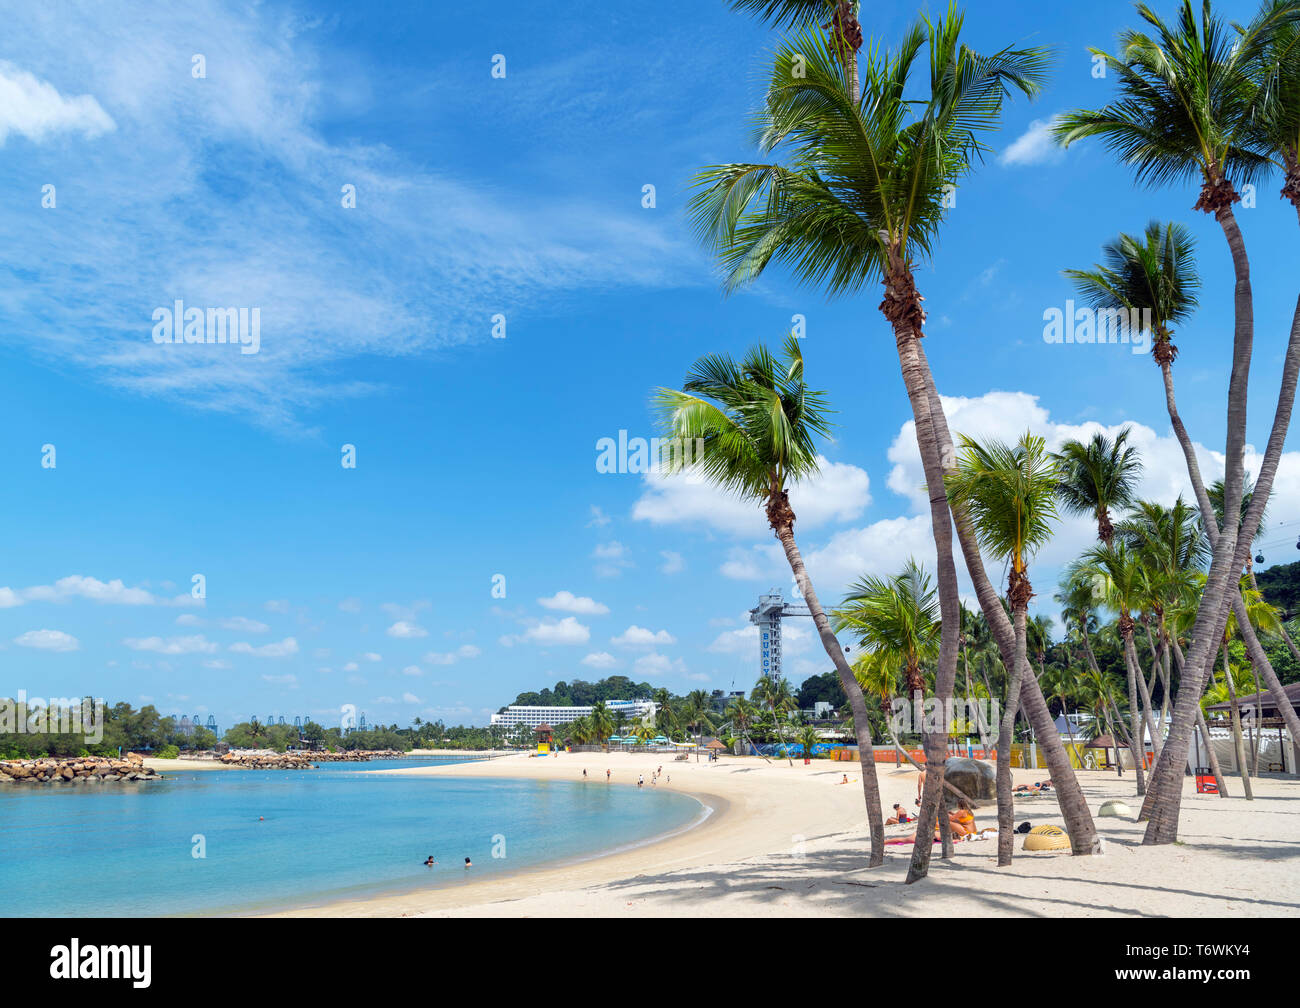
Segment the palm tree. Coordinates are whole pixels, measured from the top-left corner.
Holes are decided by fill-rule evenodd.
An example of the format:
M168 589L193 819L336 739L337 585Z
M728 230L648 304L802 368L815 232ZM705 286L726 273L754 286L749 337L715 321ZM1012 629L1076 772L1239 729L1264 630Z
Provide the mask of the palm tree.
M1080 110L1061 117L1055 132L1062 144L1097 135L1134 170L1139 181L1157 185L1199 176L1201 187L1196 208L1216 217L1232 255L1235 276L1233 361L1228 389L1228 428L1225 449L1226 499L1239 501L1242 490L1247 396L1253 340L1253 302L1248 255L1232 206L1240 199L1235 184L1251 182L1269 169L1269 160L1252 149L1254 74L1282 19L1281 14L1256 19L1247 30L1232 32L1204 1L1199 20L1189 0L1182 0L1176 21L1168 25L1143 4L1137 9L1154 34L1126 30L1121 36L1119 57L1096 51L1119 83L1120 99L1099 110ZM1240 530L1248 547L1254 527L1241 528L1235 507L1225 527L1210 536L1215 549L1187 658L1186 677L1176 703L1165 747L1153 773L1154 783L1142 810L1151 819L1143 843L1170 843L1176 839L1182 792L1182 776L1195 716L1227 614L1228 595L1235 586ZM1260 480L1267 497L1289 420L1296 375L1284 376L1283 389Z
M1154 345L1153 355L1162 372L1167 412L1182 450L1207 534L1216 537L1223 520L1224 483L1220 480L1206 490L1194 446L1178 411L1171 367L1179 351L1172 341L1173 325L1188 318L1196 306L1197 278L1194 259L1195 243L1187 231L1174 223L1162 228L1154 222L1149 224L1142 240L1125 234L1105 246L1105 264L1086 271L1068 270L1064 274L1074 279L1080 295L1094 308L1106 309L1118 306L1149 324ZM1247 620L1243 637L1256 669L1260 669L1275 698L1283 696L1280 681ZM1243 530L1250 517L1253 489L1246 487L1243 475L1241 522ZM1290 705L1279 701L1293 732L1300 733L1300 719ZM1240 623L1243 605L1235 593L1229 600ZM1261 509L1256 525L1255 540L1260 536L1264 517ZM1298 661L1300 653L1287 635L1283 636ZM1205 731L1199 705L1195 714L1200 728ZM1165 675L1166 702L1170 683ZM1254 576L1248 558L1247 570ZM1220 793L1226 793L1221 782Z
M998 851L999 865L1011 864L1014 837L1011 760L1011 746L1027 653L1027 609L1034 592L1028 576L1028 560L1051 536L1052 524L1057 518L1055 491L1060 478L1057 464L1042 438L1026 432L1014 446L995 441L983 445L963 435L961 450L948 483L949 494L971 518L981 547L1009 566L1008 595L1017 642L998 736L997 783L999 828Z
M815 753L815 747L822 742L821 737L816 729L810 725L806 725L801 728L797 736L798 740L802 747L805 759L812 759Z
M789 765L793 765L791 752L785 740L784 726L795 706L793 697L788 681L783 677L772 675L765 675L756 683L752 692L755 700L767 707L776 732L787 757Z
M1135 622L1133 612L1146 587L1144 581L1146 573L1135 554L1121 541L1110 548L1096 547L1089 549L1071 570L1069 576L1090 583L1098 602L1114 612L1117 618L1116 631L1121 641L1127 679L1130 722L1128 728L1137 784L1137 793L1142 796L1146 790L1144 774L1145 759L1144 734L1142 723L1143 710L1138 693L1145 685L1138 662L1134 642ZM1147 704L1146 729L1155 741L1157 731Z
M1109 547L1114 533L1111 511L1127 508L1134 498L1140 469L1136 447L1127 444L1129 429L1124 427L1112 440L1100 431L1086 444L1077 440L1066 441L1055 456L1060 478L1056 491L1062 508L1069 514L1091 516L1097 524L1099 541Z
M1294 0L1265 0L1257 17L1257 24L1243 31L1245 35L1263 36L1267 41L1257 48L1258 61L1250 70L1254 88L1249 109L1249 145L1260 155L1267 158L1283 172L1281 196L1291 202L1300 217L1300 5Z
M601 700L594 703L592 712L586 717L591 731L591 737L595 739L598 744L604 744L609 737L615 732L615 722L605 702Z
M791 265L803 281L826 285L832 294L856 291L878 279L886 288L881 310L893 331L931 500L943 634L935 694L942 707L951 699L956 673L960 602L952 544L952 518L943 492L946 425L920 341L925 317L915 279L916 265L931 255L949 196L984 149L980 136L997 126L1004 98L1014 90L1033 97L1041 90L1049 57L1044 49L1007 49L985 57L959 43L964 18L952 4L942 19L921 18L908 29L897 51L874 50L864 69L863 93L859 101L848 92L839 66L818 34L807 28L778 51L764 108L757 119L762 150L788 149L790 164L728 164L706 169L697 176L692 211L699 232L717 251L731 290L755 280L774 259ZM936 820L943 771L941 737L927 742L928 773L917 837L928 838ZM913 97L913 68L923 46L929 50L929 88ZM1087 803L1067 783L1068 823L1081 831ZM908 881L923 877L928 867L929 844L918 843ZM1003 615L998 644L1011 654L1010 625ZM966 556L972 578L986 580L981 563ZM980 603L992 623L994 601L984 592Z
M862 91L857 62L863 39L859 16L860 3L855 0L732 0L732 9L752 12L779 29L804 28L815 25L831 32L827 49L841 65L852 101L857 102ZM830 18L828 23L822 23L821 18Z
M693 467L711 482L745 499L763 503L771 529L780 541L793 574L812 616L824 649L831 660L854 712L864 796L872 838L870 866L883 864L884 832L867 709L856 681L819 601L794 537L795 513L789 501L788 485L817 471L816 437L829 431L824 393L807 388L800 342L790 335L779 360L763 346L752 348L739 363L724 355L710 355L695 362L681 391L660 388L656 396L657 410L669 444L697 444L688 461L684 451L669 451L668 470Z

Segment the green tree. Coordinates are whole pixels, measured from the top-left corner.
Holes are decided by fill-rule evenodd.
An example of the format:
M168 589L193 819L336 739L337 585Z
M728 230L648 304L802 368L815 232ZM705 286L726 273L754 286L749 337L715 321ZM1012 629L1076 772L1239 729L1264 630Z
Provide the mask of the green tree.
M794 535L795 513L789 501L789 485L818 471L816 438L829 432L825 394L807 387L800 341L789 336L779 359L763 346L753 347L739 363L726 355L711 355L696 361L681 390L659 389L655 399L661 425L670 446L665 461L670 472L692 467L713 484L765 507L768 522L784 551L788 563L812 616L824 650L833 663L853 710L859 739L870 740L870 726L863 698L810 580ZM870 866L883 864L884 831L874 760L869 744L859 746L862 783L872 837Z
M949 493L971 520L982 548L1008 565L1008 591L1016 648L999 729L997 775L999 831L998 850L999 865L1011 864L1013 844L1013 806L1010 764L1012 738L1027 658L1027 609L1034 592L1028 576L1028 560L1049 540L1056 517L1056 490L1060 477L1055 458L1047 451L1044 439L1026 432L1014 446L995 441L983 445L963 435L955 469L948 483Z

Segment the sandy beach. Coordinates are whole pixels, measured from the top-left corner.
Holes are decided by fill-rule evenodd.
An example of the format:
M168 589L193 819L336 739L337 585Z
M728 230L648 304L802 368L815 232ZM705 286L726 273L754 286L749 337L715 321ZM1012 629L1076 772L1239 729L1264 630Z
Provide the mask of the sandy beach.
M669 837L598 858L435 890L288 910L284 916L667 916L683 914L736 917L756 915L879 916L1292 916L1300 905L1300 877L1294 862L1300 851L1300 780L1264 779L1255 781L1256 801L1200 795L1187 780L1179 844L1160 847L1140 847L1143 827L1127 819L1097 818L1105 854L1089 857L1023 852L1017 836L1015 863L998 869L993 838L957 844L952 862L941 862L937 849L929 878L913 886L903 885L911 845L891 846L881 869L865 869L868 847L857 764L820 761L807 765L728 756L717 762L672 763L660 755L615 753L534 758L523 754L480 763L371 772L471 778L531 778L580 781L585 767L590 787L631 787L661 764L665 773L658 786L693 796L702 803L699 824ZM1119 797L1136 810L1133 776L1085 771L1080 780L1094 814L1105 800ZM881 765L879 775L886 810L896 802L915 811L917 772ZM1017 801L1016 822L1063 825L1055 799L1035 796ZM979 827L997 824L993 803L976 811ZM1017 784L1045 778L1044 770L1016 770ZM887 837L906 836L911 829L887 826ZM1229 792L1240 795L1240 782L1229 780Z

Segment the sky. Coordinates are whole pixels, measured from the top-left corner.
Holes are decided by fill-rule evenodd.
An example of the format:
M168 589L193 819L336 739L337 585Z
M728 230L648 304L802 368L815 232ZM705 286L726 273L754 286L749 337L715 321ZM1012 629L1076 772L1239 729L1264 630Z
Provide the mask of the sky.
M707 164L756 159L750 127L777 34L718 0L535 3L500 9L468 4L196 3L177 5L0 2L9 29L0 44L0 368L0 695L98 696L230 724L257 715L335 722L348 704L376 723L481 723L520 691L617 673L672 689L750 689L758 673L757 637L745 614L762 592L794 586L760 509L689 480L597 471L600 439L653 436L652 390L678 385L697 356L779 342L802 315L808 379L836 409L820 476L791 490L797 534L822 600L835 601L854 580L935 559L908 404L876 287L832 300L777 269L730 297L686 218L693 174ZM983 165L960 187L932 259L917 271L928 314L925 345L955 433L1012 440L1030 428L1051 444L1129 425L1145 462L1142 495L1168 503L1189 489L1153 362L1128 347L1048 344L1043 314L1072 296L1061 269L1092 265L1103 242L1155 219L1184 222L1198 239L1203 306L1177 333L1179 402L1209 478L1220 473L1232 324L1230 259L1214 220L1193 212L1194 189L1141 190L1096 142L1059 150L1045 136L1053 115L1110 98L1088 52L1137 20L1129 4L971 3L964 38L979 50L1042 44L1055 52L1051 84L1036 102L1012 101ZM1257 324L1248 439L1263 449L1295 297L1295 219L1270 179L1238 214L1252 258ZM160 311L182 307L246 309L260 321L256 346L157 342ZM1285 454L1260 549L1268 564L1298 559L1300 453ZM1031 567L1036 610L1050 614L1060 568L1092 542L1089 521L1068 518ZM798 682L829 667L806 622L787 622L786 671ZM891 46L916 12L911 3L864 6L864 35ZM1218 5L1243 20L1253 3Z

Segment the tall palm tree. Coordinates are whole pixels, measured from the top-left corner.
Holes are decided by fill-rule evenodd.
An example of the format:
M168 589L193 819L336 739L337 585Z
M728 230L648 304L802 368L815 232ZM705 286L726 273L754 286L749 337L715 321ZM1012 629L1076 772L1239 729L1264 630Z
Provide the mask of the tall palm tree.
M1078 578L1090 583L1098 602L1115 613L1117 620L1115 629L1121 641L1127 679L1130 722L1128 729L1139 796L1145 794L1143 710L1138 693L1144 685L1134 643L1135 622L1133 612L1146 587L1144 581L1146 572L1135 555L1122 541L1109 548L1093 546L1070 571L1071 579ZM1153 742L1158 731L1150 715L1149 704L1146 713L1146 730L1150 732Z
M1300 218L1300 4L1295 0L1265 0L1254 25L1241 31L1247 35L1263 35L1267 41L1257 48L1258 61L1250 70L1254 87L1249 110L1250 125L1248 143L1257 153L1269 159L1281 170L1283 178L1281 196L1292 203Z
M1127 444L1129 428L1124 428L1112 440L1100 431L1086 444L1077 440L1066 441L1055 456L1060 478L1056 492L1062 508L1069 514L1091 516L1097 525L1099 540L1106 546L1110 545L1114 535L1111 513L1128 507L1134 499L1140 471L1136 447Z
M756 701L766 706L771 717L774 729L786 754L789 765L793 765L791 751L785 740L785 726L795 706L788 680L783 677L772 675L764 675L755 685L753 692ZM874 754L872 760L874 765Z
M864 41L859 20L860 6L858 0L732 0L732 9L752 12L779 29L795 29L818 25L824 30L830 30L829 50L842 67L852 101L858 101L861 93L861 82L858 70L858 54Z
M1060 477L1057 464L1041 437L1026 433L1013 446L995 440L983 445L963 435L954 471L948 482L949 493L971 519L982 548L1008 565L1008 596L1017 643L998 735L997 783L999 828L998 849L999 866L1012 863L1014 811L1010 762L1014 726L1018 712L1023 673L1027 666L1027 608L1034 593L1028 575L1028 561L1050 537L1057 515L1055 490Z
M1195 450L1177 407L1172 368L1178 349L1172 341L1174 325L1189 318L1196 305L1195 243L1188 232L1176 224L1161 226L1153 221L1141 239L1124 234L1104 247L1105 263L1090 270L1068 270L1064 273L1074 280L1080 295L1096 310L1120 307L1150 325L1154 357L1162 372L1167 412L1184 457L1207 534L1213 542L1223 521L1224 485L1222 479L1206 489ZM1285 702L1280 681L1247 619L1243 638L1255 668L1261 672L1287 718L1290 729L1300 737L1300 716ZM1241 515L1242 529L1249 520L1254 488L1246 488L1244 474ZM1229 602L1240 624L1243 612L1241 596L1229 588ZM1255 524L1255 540L1261 533L1264 513L1261 509ZM1287 635L1283 636L1298 661L1300 653ZM1205 731L1199 705L1195 714L1201 731ZM1243 539L1238 547L1245 547L1249 559L1249 543ZM1247 559L1247 570L1254 576Z
M599 745L605 743L615 732L615 721L604 700L599 700L593 706L593 710L587 717L592 736Z
M921 342L925 317L915 279L916 266L931 255L949 197L984 149L981 137L998 124L1004 98L1014 90L1034 97L1041 89L1049 59L1045 50L1008 48L986 57L959 43L964 17L952 4L941 19L921 18L908 29L896 51L873 50L863 69L863 94L858 101L845 89L841 70L816 32L806 29L778 50L765 104L757 120L762 150L786 149L789 163L719 165L700 172L691 206L698 231L717 251L730 290L755 280L773 260L789 264L803 281L825 285L832 294L853 292L878 279L886 290L880 308L893 331L930 497L943 633L935 696L943 705L951 698L956 675L960 602L952 543L953 519L943 492L945 446L950 440ZM928 772L917 837L928 837L938 816L944 739L935 737L927 743ZM1091 851L1091 821L1081 794L1067 782L1062 795L1077 854ZM1010 622L987 590L979 598L1008 658L1013 650ZM908 881L924 877L929 862L929 844L917 843ZM914 90L913 71L922 48L928 48L929 87ZM972 579L988 581L980 561L969 556L973 534L962 541ZM1070 773L1067 760L1058 772L1063 779Z
M668 452L668 469L693 467L711 482L741 497L763 504L771 527L781 546L854 713L864 796L872 837L870 866L883 864L884 832L868 714L859 686L821 606L794 537L795 513L789 501L788 484L817 472L816 438L829 432L825 394L807 387L800 341L789 336L780 360L762 346L751 349L739 363L724 355L710 355L695 362L681 391L660 388L655 398L660 424L671 444L693 443L701 447L689 457L682 451Z
M1241 199L1235 185L1254 181L1269 169L1269 159L1251 148L1253 79L1282 15L1257 18L1247 30L1235 32L1214 15L1209 0L1204 2L1198 19L1190 0L1182 0L1176 20L1167 24L1142 3L1137 8L1152 34L1129 30L1121 35L1118 57L1095 50L1118 83L1119 99L1101 109L1069 112L1057 122L1056 136L1064 145L1089 136L1098 136L1133 169L1139 181L1157 185L1198 177L1201 185L1196 208L1216 217L1233 259L1235 284L1233 357L1228 387L1225 481L1227 499L1236 502L1242 491L1247 396L1253 341L1253 304L1249 260L1232 205ZM1187 658L1187 675L1176 703L1165 748L1153 772L1154 784L1142 809L1150 821L1143 843L1170 843L1176 839L1182 792L1182 776L1200 695L1213 662L1238 568L1239 531L1248 546L1254 528L1240 528L1238 511L1233 507L1226 525L1211 537L1214 551ZM1267 497L1290 416L1286 377L1260 476ZM1293 346L1300 337L1299 324L1293 330ZM1300 347L1295 361L1287 360L1300 370ZM1290 378L1290 396L1294 395L1295 375Z

